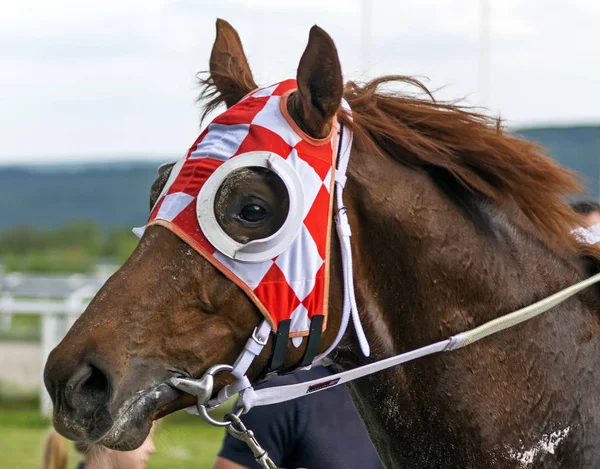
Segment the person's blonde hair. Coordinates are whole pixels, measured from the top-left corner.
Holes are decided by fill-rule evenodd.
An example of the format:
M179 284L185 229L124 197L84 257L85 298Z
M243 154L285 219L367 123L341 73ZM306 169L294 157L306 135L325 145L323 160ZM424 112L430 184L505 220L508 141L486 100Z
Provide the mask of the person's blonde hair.
M43 450L42 463L42 469L66 469L68 460L68 451L67 440L52 428L46 436ZM91 451L92 445L79 442L74 445L77 452L85 456Z
M51 428L46 436L43 450L42 463L42 469L66 469L68 460L68 448L66 439ZM75 450L85 458L102 449L101 447L92 444L81 442L74 442ZM153 421L153 425L150 430L148 437L153 437L159 424Z
M43 450L42 469L65 469L67 464L68 456L68 451L65 439L53 429L51 429L46 436Z

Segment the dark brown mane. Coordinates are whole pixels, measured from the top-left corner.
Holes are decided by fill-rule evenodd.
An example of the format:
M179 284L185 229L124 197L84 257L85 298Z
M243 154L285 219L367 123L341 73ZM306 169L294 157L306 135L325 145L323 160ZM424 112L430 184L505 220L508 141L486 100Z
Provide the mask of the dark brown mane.
M359 142L373 150L387 153L405 165L441 168L449 173L468 190L500 202L512 199L551 246L600 259L600 249L579 243L569 231L581 224L580 216L569 207L565 200L567 196L583 192L574 174L560 166L544 154L541 147L503 132L501 121L457 104L436 101L425 85L415 78L403 76L384 76L362 85L352 82L345 84L344 96L353 111L353 122L346 116L341 116L342 121L353 128ZM228 99L217 91L212 75L202 73L197 76L202 91L198 100L204 102L203 119ZM390 91L382 91L380 87L391 84L413 86L426 97L417 97ZM250 90L242 75L238 76L231 71L225 77L246 94Z
M540 233L542 237L554 247L565 247L571 251L600 258L600 250L578 243L570 232L572 228L581 225L580 217L565 203L565 197L583 191L574 174L562 168L544 154L539 146L504 133L500 121L456 104L435 101L427 88L418 79L402 76L385 76L369 82L362 86L350 82L346 85L344 96L353 111L353 123L342 117L352 127L360 142L372 142L374 147L391 155L403 164L441 168L449 172L467 189L496 201L513 200ZM381 91L380 87L387 84L413 85L430 99L426 99Z

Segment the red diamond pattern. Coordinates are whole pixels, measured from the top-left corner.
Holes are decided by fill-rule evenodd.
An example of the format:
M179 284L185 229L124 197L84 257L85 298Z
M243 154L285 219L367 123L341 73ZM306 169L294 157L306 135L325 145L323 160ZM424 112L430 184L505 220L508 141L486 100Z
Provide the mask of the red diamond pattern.
M284 274L276 264L273 264L259 285L253 292L260 298L264 305L271 314L277 323L282 320L289 319L292 312L301 302L297 297L293 290L289 285Z
M325 257L328 242L327 229L330 218L331 194L325 184L331 178L333 158L332 141L315 142L300 135L290 126L282 112L281 98L284 94L296 88L296 80L288 80L255 91L219 116L201 133L188 152L180 172L154 208L148 224L160 223L181 237L244 290L276 327L281 320L289 319L294 312L294 327L307 328L308 320L303 318L325 313L323 309L325 285ZM305 218L301 234L284 253L273 259L259 264L251 264L223 258L207 240L200 227L196 215L196 199L203 185L218 167L228 159L252 151L272 151L288 161L300 176L305 194ZM306 335L308 330L291 330L296 335ZM304 298L301 302L293 288ZM313 262L306 262L307 255ZM190 195L193 199L187 204Z
M324 293L325 283L324 279L325 273L325 264L323 264L317 273L315 277L317 280L315 286L311 292L302 302L308 311L309 318L312 318L312 316L322 314L323 310Z
M327 226L329 219L329 207L330 195L323 184L322 185L313 204L305 218L304 223L314 240L321 258L326 260L327 238Z

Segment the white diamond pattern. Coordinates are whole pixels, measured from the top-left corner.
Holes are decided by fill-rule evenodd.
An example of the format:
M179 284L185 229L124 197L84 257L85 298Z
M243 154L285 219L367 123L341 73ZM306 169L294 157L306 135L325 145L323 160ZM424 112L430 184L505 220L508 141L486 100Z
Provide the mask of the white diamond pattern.
M210 158L222 161L226 161L234 155L248 134L250 126L247 124L227 125L217 124L210 124L208 127L208 132L195 150L190 156L190 158Z
M242 124L227 125L214 123L209 125L208 131L188 158L209 158L225 162L236 155L251 129L253 138L257 137L257 150L261 149L261 142L273 138L271 132L277 135L291 147L290 155L282 155L294 169L300 178L304 195L303 214L297 214L315 230L321 230L326 223L322 227L319 220L311 219L311 224L305 219L313 207L323 185L329 193L333 171L331 167L323 179L311 166L313 155L305 143L299 146L302 157L294 147L302 141L302 137L295 132L280 110L281 96L272 96L280 84L276 84L250 94L250 99L259 98L266 102L261 110L254 114L256 108L244 117L243 107L231 107L232 115L238 109L235 122L246 122ZM313 292L316 286L323 287L324 278L316 276L324 264L312 234L304 223L300 231L290 246L275 259L257 263L242 262L231 259L218 251L211 253L215 260L227 269L257 295L257 299L278 312L270 311L276 317L282 313L291 319L290 332L306 332L310 329L309 310L301 303L287 316L298 300L302 302ZM185 209L197 198L183 192L165 195L155 219L160 219L186 226L185 221L192 212ZM297 301L286 286L283 295L276 284L283 281L279 275L273 283L263 283L274 263L283 273L285 281L296 295ZM292 340L295 347L301 344L303 338L299 337ZM282 145L278 138L272 142L279 149ZM206 243L206 239L197 239L198 244ZM177 179L176 170L169 181ZM194 163L204 165L210 162L197 161ZM324 199L319 198L319 203L324 207Z
M273 264L273 260L257 263L246 263L234 260L224 255L220 251L215 251L214 256L221 263L245 283L253 290L257 287Z
M298 174L302 182L302 186L304 194L304 206L303 221L311 208L317 196L323 182L314 169L298 155L296 149L293 149L287 160L294 168Z
M257 91L251 95L256 98L261 97L267 97L272 95L272 94L279 85L280 84L275 84L273 85L268 87Z
M277 257L275 263L282 271L289 285L294 291L300 301L304 300L312 290L315 284L315 278L316 274L324 262L320 256L315 242L305 225L302 225L301 231L290 247Z
M300 304L292 313L290 319L291 319L290 326L290 332L298 332L305 331L310 329L310 322L308 316L308 311L304 305Z
M165 220L170 222L182 212L182 211L196 198L188 194L181 192L169 194L163 198L164 199L155 218Z
M280 96L271 96L263 108L257 113L252 122L253 125L257 125L268 129L279 136L289 145L293 147L301 141L301 137L292 129L283 116L280 110Z
M328 193L330 192L331 184L332 171L333 171L331 167L328 172L323 181L323 184Z

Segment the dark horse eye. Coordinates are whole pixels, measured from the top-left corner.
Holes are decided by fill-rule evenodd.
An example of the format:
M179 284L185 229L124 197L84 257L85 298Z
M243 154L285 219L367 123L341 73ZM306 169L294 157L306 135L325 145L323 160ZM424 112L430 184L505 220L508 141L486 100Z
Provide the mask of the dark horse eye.
M289 207L289 196L284 182L279 176L268 168L258 167L241 167L231 172L222 183L215 196L213 209L217 222L227 236L239 243L245 244L251 241L268 238L273 235L282 227L288 215Z
M240 213L240 218L246 222L255 223L262 221L266 218L267 212L264 208L256 204L248 204L243 207Z

